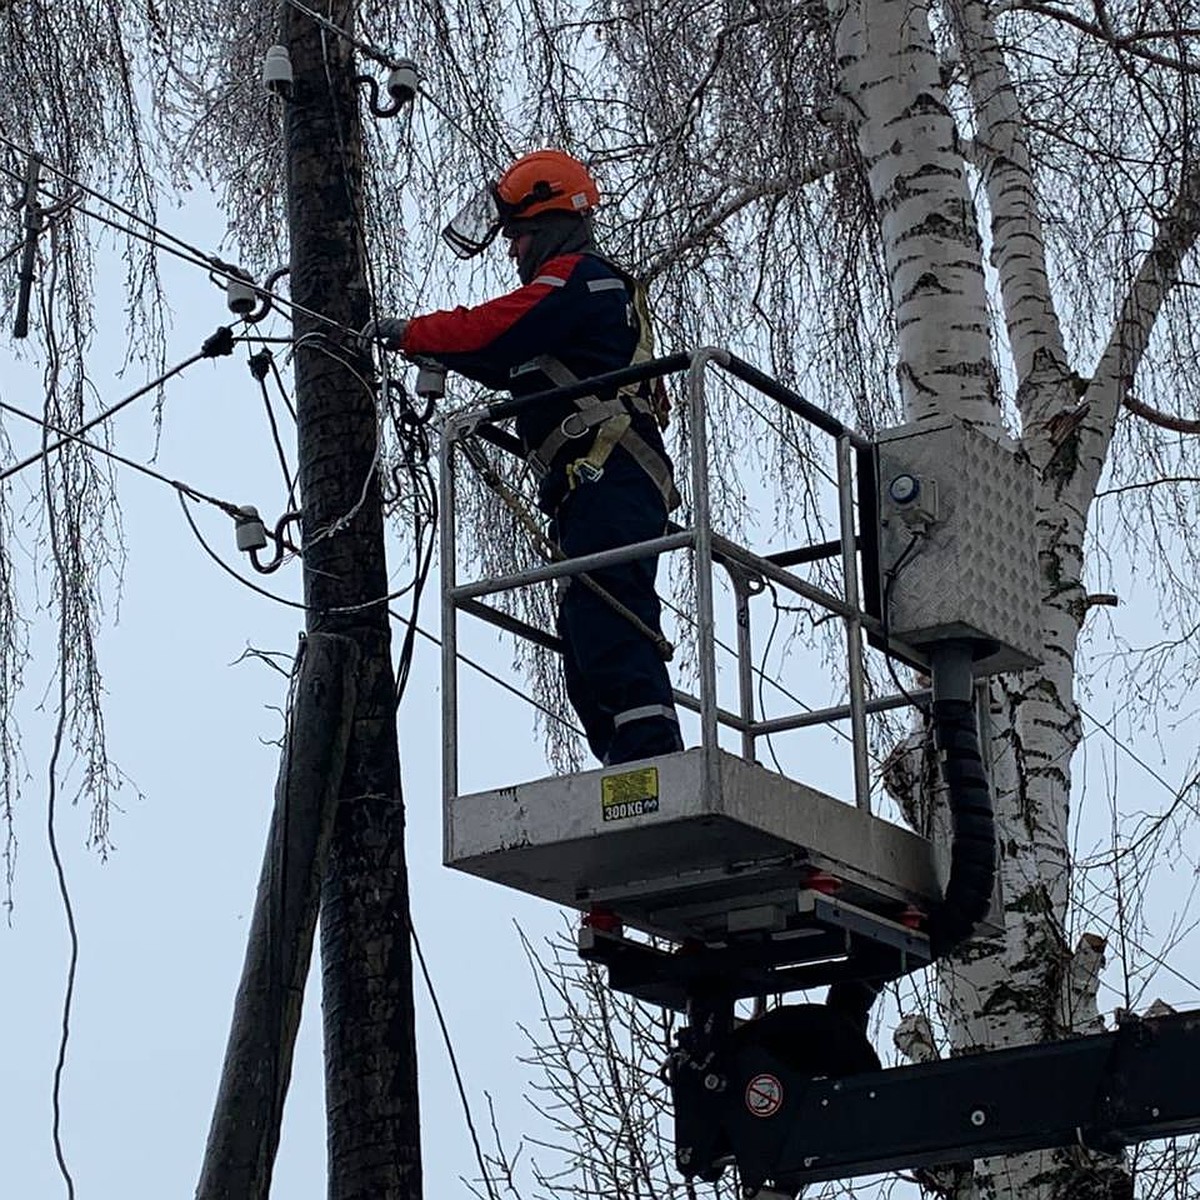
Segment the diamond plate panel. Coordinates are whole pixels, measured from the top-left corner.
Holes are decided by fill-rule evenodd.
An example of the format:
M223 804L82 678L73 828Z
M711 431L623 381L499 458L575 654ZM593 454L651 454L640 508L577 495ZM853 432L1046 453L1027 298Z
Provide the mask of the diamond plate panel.
M950 638L964 638L979 643L975 671L981 675L1031 666L1040 661L1040 583L1037 564L1033 470L1024 456L957 419L932 424L908 425L879 434L880 562L883 579L902 560L918 527L926 531L888 589L889 636L919 649ZM918 500L897 503L888 489L901 476L912 476L920 483ZM934 518L923 524L921 513L935 508Z

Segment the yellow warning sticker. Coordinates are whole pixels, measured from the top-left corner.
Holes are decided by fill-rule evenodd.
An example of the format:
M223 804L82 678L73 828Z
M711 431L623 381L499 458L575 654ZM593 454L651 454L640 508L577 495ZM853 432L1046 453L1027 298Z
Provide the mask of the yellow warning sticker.
M607 822L656 813L659 808L658 772L656 767L646 767L620 774L601 777L601 795L603 820Z

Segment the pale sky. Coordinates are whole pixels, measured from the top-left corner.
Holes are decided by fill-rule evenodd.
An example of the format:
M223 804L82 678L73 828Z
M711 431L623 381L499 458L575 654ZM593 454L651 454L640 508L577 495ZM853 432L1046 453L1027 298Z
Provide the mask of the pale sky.
M144 796L127 787L111 828L116 850L106 864L84 846L89 818L84 808L60 810L57 827L80 936L80 959L63 1093L63 1143L79 1197L149 1200L192 1195L205 1142L270 813L277 749L284 680L258 663L231 665L247 646L292 652L303 615L254 595L217 570L193 539L171 489L121 469L119 483L128 560L121 600L100 643L111 754ZM485 1091L492 1093L509 1142L535 1123L521 1098L529 1083L518 1024L537 1020L536 997L513 922L537 940L562 927L557 909L442 868L437 650L418 639L415 667L400 720L414 917L462 1064L477 1121L486 1125ZM51 632L42 624L33 631L35 652L21 704L27 777L18 815L19 858L11 926L0 929L0 1197L65 1196L52 1154L50 1095L67 961L67 936L46 846L46 766L53 709ZM278 516L284 494L258 391L240 349L232 358L197 364L167 388L157 469L214 494ZM324 1195L325 1146L318 993L310 988L287 1108L274 1195L311 1199ZM457 1177L476 1173L444 1049L418 980L426 1191L430 1197L466 1195ZM528 708L465 669L459 674L478 782L515 782L547 773ZM165 258L161 266L173 317L168 362L189 356L227 315L222 294L195 269ZM125 346L116 271L102 274L101 328L92 358L92 376L106 405L143 381L134 369L115 379ZM219 555L263 587L296 600L301 590L298 563L270 577L253 576L236 554L231 522L211 509L192 512ZM33 341L18 364L7 330L0 332L3 398L35 411L42 403ZM846 776L848 761L836 740L822 732L786 759L812 783ZM145 462L153 448L152 407L145 399L113 420L120 452ZM164 210L162 224L202 246L217 248L221 223L197 199L186 213ZM512 649L484 627L465 622L462 649L509 675ZM1162 808L1166 793L1118 755L1119 777L1142 810ZM828 676L810 663L792 683L815 704L828 702ZM1097 738L1086 761L1098 788L1113 768L1112 746ZM1192 978L1200 971L1194 941L1177 951L1171 965ZM1154 911L1168 912L1191 879L1183 866ZM1153 992L1178 1001L1198 999L1182 982L1168 979ZM1089 710L1107 718L1121 697L1085 697ZM427 594L422 624L437 632L436 582ZM1147 622L1148 606L1116 611L1115 622ZM15 421L3 425L20 448L35 444ZM1180 748L1195 740L1193 718L1171 737ZM1100 1006L1110 1011L1120 998L1109 991ZM1108 816L1095 813L1099 838Z

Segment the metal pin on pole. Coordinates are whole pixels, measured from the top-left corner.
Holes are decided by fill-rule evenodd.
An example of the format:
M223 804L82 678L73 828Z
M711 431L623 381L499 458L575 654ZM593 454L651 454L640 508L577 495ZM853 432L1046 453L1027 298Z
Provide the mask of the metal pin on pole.
M25 338L28 334L28 320L36 257L37 240L42 228L43 215L37 199L42 161L39 155L31 153L27 161L23 198L21 204L25 234L22 254L18 274L19 285L14 326L14 338Z

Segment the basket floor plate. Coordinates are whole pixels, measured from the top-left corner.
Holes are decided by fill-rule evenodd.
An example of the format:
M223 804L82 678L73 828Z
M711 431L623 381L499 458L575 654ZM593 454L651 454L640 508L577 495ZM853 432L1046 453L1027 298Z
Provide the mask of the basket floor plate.
M710 777L702 748L672 755L460 797L452 803L445 828L445 859L448 866L560 904L585 909L597 904L612 908L631 926L679 940L698 938L711 941L747 924L737 913L786 912L816 871L840 880L839 897L888 917L911 905L927 910L941 896L930 845L912 832L731 754L720 752Z

